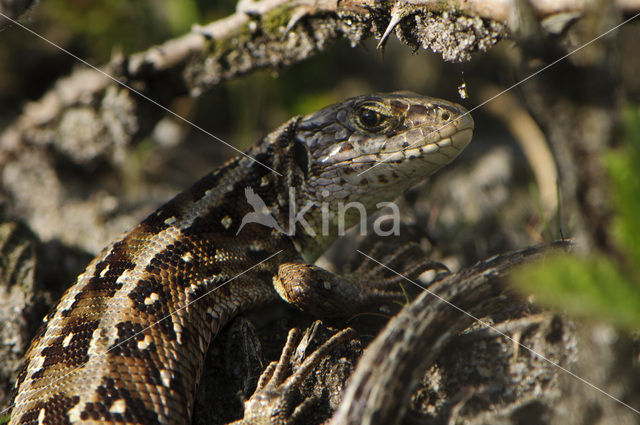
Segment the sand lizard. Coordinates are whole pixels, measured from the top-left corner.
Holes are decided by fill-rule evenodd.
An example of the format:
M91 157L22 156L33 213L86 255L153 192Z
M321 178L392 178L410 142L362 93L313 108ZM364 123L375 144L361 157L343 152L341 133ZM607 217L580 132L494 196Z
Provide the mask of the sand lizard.
M28 351L16 383L10 424L117 423L140 424L188 424L203 359L212 336L236 314L279 297L324 316L342 313L393 292L358 285L311 265L337 236L339 223L334 213L323 230L323 213L334 211L340 202L359 202L369 211L382 201L390 201L455 158L471 139L474 121L462 107L451 102L405 93L354 97L305 116L293 118L262 139L256 146L209 174L157 210L121 238L106 247L68 289L47 317ZM254 211L244 198L248 187L260 198L273 218L284 228L292 211L306 211L302 217L317 235L300 225L286 232L251 222L238 232L243 216ZM346 228L357 218L347 214Z

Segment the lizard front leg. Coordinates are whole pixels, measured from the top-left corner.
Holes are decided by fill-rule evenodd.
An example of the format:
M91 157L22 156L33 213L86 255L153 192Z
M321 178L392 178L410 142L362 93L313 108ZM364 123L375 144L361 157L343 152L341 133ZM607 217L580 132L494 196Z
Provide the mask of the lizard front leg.
M274 286L280 297L304 311L323 318L336 317L344 317L369 307L391 302L404 302L407 296L400 286L404 279L395 274L384 273L388 270L366 260L352 272L342 275L333 273L315 265L291 262L284 263L279 266L277 275L274 279ZM407 244L397 251L384 257L383 263L394 269L401 270L404 276L415 279L428 270L447 270L443 264L425 259L425 255L416 244ZM373 251L379 251L375 245Z

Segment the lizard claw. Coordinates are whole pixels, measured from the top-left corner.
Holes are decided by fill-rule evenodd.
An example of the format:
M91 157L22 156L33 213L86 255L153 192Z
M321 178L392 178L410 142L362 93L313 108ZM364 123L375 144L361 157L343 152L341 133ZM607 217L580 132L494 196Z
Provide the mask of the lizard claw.
M279 360L268 365L260 378L255 392L245 403L245 413L243 419L233 423L237 425L261 424L278 425L289 425L294 423L312 406L318 402L318 398L314 396L306 398L299 403L295 403L295 396L300 393L300 387L303 382L319 364L336 346L353 338L355 331L351 328L344 329L334 335L310 355L303 360L291 375L287 375L295 352L295 357L302 356L320 322L316 321L300 340L299 329L291 329Z

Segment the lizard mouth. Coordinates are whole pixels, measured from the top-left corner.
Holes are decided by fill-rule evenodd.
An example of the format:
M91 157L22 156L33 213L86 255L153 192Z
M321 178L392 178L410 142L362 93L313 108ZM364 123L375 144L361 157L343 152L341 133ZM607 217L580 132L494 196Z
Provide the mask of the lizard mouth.
M450 136L442 138L435 142L426 144L418 147L411 148L405 153L409 159L417 158L428 161L434 161L442 165L445 165L452 161L468 144L471 141L473 133L473 127L458 130Z
M334 166L346 165L350 163L356 167L359 175L366 173L369 168L373 168L386 163L399 164L409 160L418 160L443 166L452 161L468 144L472 138L474 126L473 118L467 113L438 128L417 128L409 131L397 140L389 139L376 154L368 153L353 156L346 161L337 162Z
M445 165L452 161L468 144L472 138L474 123L470 116L467 114L459 117L455 120L437 129L420 128L412 131L420 131L418 135L413 137L414 142L405 147L391 151L382 151L381 158L377 158L376 163L391 162L396 162L417 159L428 162L434 162L441 165Z
M345 200L360 201L368 205L378 198L392 199L403 191L416 184L452 161L461 153L471 140L474 127L473 119L464 107L444 100L416 96L407 100L393 95L366 97L362 100L356 99L356 106L337 110L333 121L326 125L326 117L313 115L302 122L299 128L306 134L307 143L315 147L311 155L311 171L307 184L311 193L321 194L319 201Z

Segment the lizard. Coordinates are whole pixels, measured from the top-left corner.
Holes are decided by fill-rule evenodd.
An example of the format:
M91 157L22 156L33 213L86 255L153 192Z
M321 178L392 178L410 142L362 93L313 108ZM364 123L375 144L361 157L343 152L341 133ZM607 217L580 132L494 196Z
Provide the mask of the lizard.
M390 201L454 159L470 142L475 122L465 109L455 103L405 92L356 96L304 116L294 117L260 140L254 147L210 173L155 211L121 238L108 245L86 268L45 318L27 353L15 384L10 425L115 423L138 424L188 424L204 357L212 337L236 314L279 298L319 315L341 315L361 305L399 296L381 284L373 288L336 275L312 264L338 236L338 230L353 224L357 218L353 213L339 217L334 213L341 202L358 202L370 211L381 201ZM248 188L263 201L269 213L284 229L292 214L297 218L286 232L253 221L238 232L243 216L255 212L243 198Z
M410 400L425 370L434 363L443 350L465 329L475 322L503 337L510 338L480 318L496 312L514 301L514 295L508 288L506 281L510 272L521 264L538 260L544 255L562 249L572 249L572 241L560 240L552 243L533 246L494 256L455 273L444 270L426 287L412 278L405 272L399 273L386 258L383 264L375 258L374 249L370 255L362 253L368 262L372 262L396 275L401 279L417 287L422 291L418 297L403 306L402 310L394 315L364 351L342 394L342 400L327 425L371 425L378 424L393 425L402 423L410 405ZM313 398L307 399L297 406L291 406L300 384L335 345L352 337L354 332L350 327L335 334L308 357L288 376L285 368L290 362L299 330L292 329L278 361L270 364L262 373L255 392L245 403L245 417L232 425L290 425L296 423L305 413ZM303 338L296 351L307 345Z

